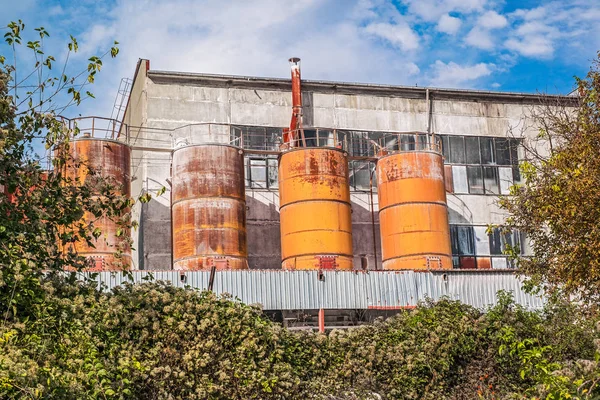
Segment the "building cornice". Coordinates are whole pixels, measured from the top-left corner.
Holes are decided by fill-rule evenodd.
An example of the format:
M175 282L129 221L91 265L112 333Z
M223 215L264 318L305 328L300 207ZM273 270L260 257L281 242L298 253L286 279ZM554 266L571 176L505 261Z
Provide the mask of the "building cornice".
M339 82L327 81L303 80L302 87L304 92L334 93L355 95L364 94L369 95L415 99L426 99L428 90L430 97L436 100L455 100L479 102L509 103L538 105L545 104L572 106L578 105L578 98L572 96L490 91L459 89L449 89L429 87L420 87ZM173 84L199 86L244 88L251 89L291 91L291 80L282 78L270 78L243 76L208 74L150 70L147 77L155 84Z

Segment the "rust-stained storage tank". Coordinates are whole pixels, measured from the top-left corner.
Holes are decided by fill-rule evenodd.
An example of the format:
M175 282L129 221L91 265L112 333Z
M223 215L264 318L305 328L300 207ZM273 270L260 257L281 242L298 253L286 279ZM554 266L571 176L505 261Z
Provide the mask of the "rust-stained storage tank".
M115 140L92 138L77 139L69 143L69 151L70 159L67 165L67 175L73 179L77 178L80 183L93 180L95 176L100 176L116 186L116 193L130 198L130 170L131 150L127 144ZM74 242L74 248L79 255L87 257L90 262L89 270L102 271L130 269L131 263L131 250L128 242L130 233L129 229L120 226L112 218L106 217L97 218L87 212L84 216L84 221L93 221L94 228L99 228L102 234L96 239L92 239L95 248L90 246L84 241ZM115 254L118 250L123 251L118 258Z
M234 146L213 144L184 146L173 151L172 183L173 258L175 270L196 270L209 269L214 266L219 270L230 269L247 269L246 212L243 160L242 150Z
M352 231L350 196L348 180L348 164L346 154L341 150L330 148L297 148L281 154L279 162L280 222L282 249L282 268L290 270L325 269L351 270L353 257L352 252Z
M378 159L377 169L380 227L382 247L383 269L388 270L452 269L452 258L447 209L442 155L435 150L397 151Z

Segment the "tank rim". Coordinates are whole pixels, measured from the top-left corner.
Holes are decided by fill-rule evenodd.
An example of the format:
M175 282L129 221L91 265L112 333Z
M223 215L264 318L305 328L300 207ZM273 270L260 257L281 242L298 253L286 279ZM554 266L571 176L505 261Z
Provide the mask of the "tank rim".
M420 153L429 153L441 156L443 159L443 154L440 152L432 150L397 150L399 151L394 151L382 156L376 157L378 161L388 157L401 154Z
M278 156L278 160L286 154L287 154L299 151L313 150L317 149L318 150L336 151L341 153L345 156L348 156L348 152L343 149L337 148L338 147L324 146L317 146L313 147L296 147L289 150L281 151L280 152Z
M203 147L212 146L229 147L238 150L245 151L241 147L229 144L221 143L204 143L200 144L189 144L182 146L176 148L171 150L171 153L174 153L179 150L185 149L191 147Z
M108 142L119 144L126 147L130 148L133 147L129 144L115 139L102 138L90 137L77 137L79 138L74 138L69 142L72 143L87 141L91 141Z

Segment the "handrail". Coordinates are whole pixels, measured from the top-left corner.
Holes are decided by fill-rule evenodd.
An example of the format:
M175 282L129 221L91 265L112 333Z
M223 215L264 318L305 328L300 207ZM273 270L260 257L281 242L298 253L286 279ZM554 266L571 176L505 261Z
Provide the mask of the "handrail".
M110 118L91 116L71 118L60 116L58 117L71 131L76 129L87 137L118 140L134 146L148 148L172 149L178 146L177 143L196 144L203 144L215 143L233 145L245 150L252 151L282 152L299 147L310 148L327 147L341 149L353 157L363 157L372 158L399 151L430 151L442 153L441 139L437 134L416 131L396 132L369 131L319 127L301 127L294 132L282 127L256 126L208 122L190 123L174 128L158 128L131 126ZM281 135L284 129L293 134L294 142L281 143ZM164 140L155 137L162 133L166 134Z

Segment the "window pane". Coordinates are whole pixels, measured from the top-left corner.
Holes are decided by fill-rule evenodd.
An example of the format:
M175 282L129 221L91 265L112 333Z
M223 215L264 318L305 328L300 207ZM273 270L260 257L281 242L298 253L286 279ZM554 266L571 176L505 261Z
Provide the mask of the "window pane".
M521 176L519 167L513 167L512 170L513 178L513 182L516 183L514 184L521 183Z
M336 136L337 144L341 145L343 150L347 151L348 153L352 154L351 143L350 135L348 135L347 131L340 130L336 130Z
M250 159L250 178L252 187L266 188L266 180L267 176L266 165L266 160L262 159Z
M496 160L498 165L511 165L509 143L508 139L500 138L495 138L496 156Z
M385 136L380 140L382 140L381 145L390 151L397 151L400 149L399 144L399 136L395 134L390 134Z
M450 152L450 163L465 163L465 159L464 138L461 136L449 136Z
M441 136L442 142L442 148L444 160L447 163L449 163L449 143L448 136L444 136Z
M351 147L352 151L351 154L355 156L366 156L368 153L368 143L366 139L366 132L356 131L352 131L351 134L352 142Z
M401 135L400 136L401 146L400 146L402 151L414 151L415 149L415 135L413 134L403 134Z
M494 228L489 236L489 238L490 254L495 255L502 255L502 246L500 229L498 228Z
M483 167L484 171L484 176L485 194L499 194L498 173L497 167Z
M304 142L302 142L302 137L300 137L301 142L301 146L310 147L317 147L317 139L316 130L305 129L303 130L304 134Z
M469 194L484 194L484 186L482 172L482 168L478 166L467 166L467 173L469 189Z
M513 184L513 172L511 167L499 167L498 169L499 173L500 193L504 195L510 194L510 188Z
M480 137L481 163L484 164L495 164L495 160L494 143L492 138Z
M246 157L244 157L244 169L245 181L245 185L246 187L250 187L251 186L250 181L250 176L249 159Z
M269 188L277 188L278 186L278 163L277 159L269 159L267 160L268 166L268 184Z
M231 126L230 135L230 143L235 146L241 147L242 145L241 141L242 139L242 131L241 127Z
M262 127L243 127L244 139L244 146L247 148L259 150L266 150L266 128Z
M511 164L514 166L518 166L518 149L520 144L520 140L516 139L509 139L509 147L511 159Z
M475 253L474 236L473 227L469 226L451 225L450 227L450 231L452 247L452 251L453 255L474 255Z
M354 189L359 190L369 190L370 184L370 172L369 168L370 164L369 162L361 161L351 161L350 178L350 184Z
M499 228L494 228L492 234L490 237L490 247L492 255L502 255L507 248L507 246L514 246L517 253L522 253L522 237L523 237L519 231L504 232Z
M267 150L278 150L282 140L282 133L281 129L275 128L266 128L266 144Z
M417 149L420 150L429 150L428 139L428 135L422 134L418 135L417 136L417 141L418 145Z
M477 265L475 257L460 257L460 269L476 269Z
M478 165L481 164L480 159L480 154L479 137L465 137L466 157L466 164L474 164Z
M467 177L466 166L462 166L454 165L452 168L452 172L453 184L454 192L459 194L462 193L468 193L468 184Z

